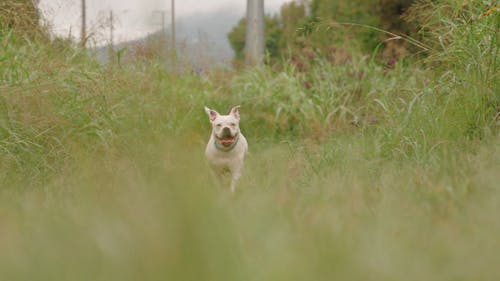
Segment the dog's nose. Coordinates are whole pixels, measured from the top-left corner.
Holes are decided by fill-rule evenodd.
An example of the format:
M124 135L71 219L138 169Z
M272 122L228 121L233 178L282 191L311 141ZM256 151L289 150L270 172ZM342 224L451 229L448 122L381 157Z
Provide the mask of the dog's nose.
M231 132L230 128L226 127L224 127L222 131L222 136L225 137L229 137L231 136Z

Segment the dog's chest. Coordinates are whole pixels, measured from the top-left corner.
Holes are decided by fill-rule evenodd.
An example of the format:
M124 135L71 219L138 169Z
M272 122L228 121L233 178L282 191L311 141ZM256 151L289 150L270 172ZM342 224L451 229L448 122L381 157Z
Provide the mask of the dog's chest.
M225 152L209 148L211 149L207 149L207 151L206 155L208 160L212 165L223 168L226 167L230 167L234 165L240 161L240 157L236 152L235 154L236 151Z

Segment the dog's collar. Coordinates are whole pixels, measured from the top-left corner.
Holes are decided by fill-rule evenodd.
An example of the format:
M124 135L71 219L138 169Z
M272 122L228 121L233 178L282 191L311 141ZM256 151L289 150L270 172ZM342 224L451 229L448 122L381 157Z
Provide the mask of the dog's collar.
M214 145L216 149L226 152L231 151L237 144L239 140L239 132L236 136L236 140L229 146L224 146L218 143L217 138L214 139Z

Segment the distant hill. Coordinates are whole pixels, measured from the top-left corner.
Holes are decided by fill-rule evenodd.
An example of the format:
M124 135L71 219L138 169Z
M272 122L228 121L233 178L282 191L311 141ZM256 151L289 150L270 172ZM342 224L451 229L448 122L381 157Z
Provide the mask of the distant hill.
M227 39L227 34L233 26L242 16L235 12L229 9L222 9L213 13L205 14L201 13L192 15L188 17L179 18L177 22L177 52L182 58L190 61L195 67L204 68L214 65L229 65L234 54ZM144 44L148 38L160 36L162 31L157 31L142 38L120 43L115 45L115 50ZM103 46L95 49L98 59L103 62L108 62L109 46ZM171 30L167 30L168 35ZM167 41L170 36L167 35Z

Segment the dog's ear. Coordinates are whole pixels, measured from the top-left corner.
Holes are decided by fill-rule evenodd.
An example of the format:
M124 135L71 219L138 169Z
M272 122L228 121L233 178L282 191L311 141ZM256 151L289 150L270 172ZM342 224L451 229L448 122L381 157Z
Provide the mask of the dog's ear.
M212 123L219 115L219 113L217 111L210 109L209 108L205 106L205 111L209 117L209 119Z
M238 120L240 120L240 106L238 105L236 106L235 106L231 109L229 114L236 118Z

